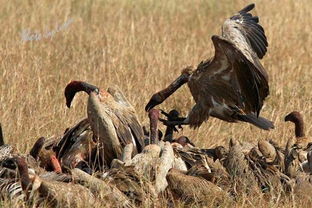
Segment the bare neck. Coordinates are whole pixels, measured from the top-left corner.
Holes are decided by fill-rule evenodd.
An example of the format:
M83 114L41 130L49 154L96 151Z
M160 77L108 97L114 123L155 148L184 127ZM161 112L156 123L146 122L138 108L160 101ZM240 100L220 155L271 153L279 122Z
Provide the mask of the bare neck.
M1 123L0 124L0 146L1 146L5 144L4 141L4 136L3 135Z
M305 136L304 131L304 126L303 121L302 119L298 119L294 121L293 121L295 125L295 136L298 137L303 137Z

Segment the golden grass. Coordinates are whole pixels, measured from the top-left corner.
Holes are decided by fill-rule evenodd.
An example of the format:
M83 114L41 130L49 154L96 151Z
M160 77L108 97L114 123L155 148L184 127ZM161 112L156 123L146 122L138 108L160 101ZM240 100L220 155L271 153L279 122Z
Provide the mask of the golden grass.
M70 80L83 80L101 87L106 88L111 85L118 85L134 106L143 124L149 122L144 107L152 94L166 86L179 75L182 68L189 65L196 66L199 62L212 56L214 51L210 37L214 34L220 34L220 28L224 20L249 3L249 1L227 0L160 0L156 1L148 0L118 0L96 1L90 0L64 1L1 1L0 16L1 39L0 52L0 121L3 126L6 142L16 145L24 153L39 136L48 136L62 133L65 129L86 116L86 95L80 94L76 97L71 109L66 109L63 89ZM297 110L303 113L306 124L306 134L311 135L312 72L312 35L311 12L312 0L287 0L281 1L257 0L254 14L260 15L260 21L264 28L269 42L268 52L262 61L270 76L270 94L262 110L262 116L274 121L276 128L271 132L262 131L248 124L231 124L212 118L197 130L191 130L186 127L180 134L188 135L197 146L206 147L228 143L228 139L232 137L244 141L270 138L281 144L285 144L286 140L294 134L292 125L283 122L284 116L291 111ZM158 107L168 110L176 107L185 116L194 103L187 87L185 86ZM39 40L22 42L21 33L24 29L43 34L65 23L72 17L73 22L49 38ZM261 201L246 198L238 206L262 206ZM268 206L277 207L276 203Z

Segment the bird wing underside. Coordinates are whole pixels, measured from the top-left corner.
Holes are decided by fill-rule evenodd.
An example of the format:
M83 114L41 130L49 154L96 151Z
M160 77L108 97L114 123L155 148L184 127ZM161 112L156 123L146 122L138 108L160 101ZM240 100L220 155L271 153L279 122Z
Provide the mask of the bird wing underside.
M212 38L215 48L215 56L211 63L207 66L203 64L198 66L197 70L201 71L199 80L202 93L206 98L203 99L209 99L209 97L213 97L213 99L221 104L226 104L234 109L237 108L241 110L247 114L252 113L258 115L263 105L263 101L269 93L269 88L267 79L255 65L247 59L243 53L227 40L221 37L213 36Z

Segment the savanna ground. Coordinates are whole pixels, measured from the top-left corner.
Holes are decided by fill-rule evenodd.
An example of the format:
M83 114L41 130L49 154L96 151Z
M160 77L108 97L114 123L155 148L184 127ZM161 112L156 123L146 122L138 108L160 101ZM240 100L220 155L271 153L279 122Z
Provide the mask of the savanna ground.
M191 65L195 66L215 53L210 37L214 34L219 34L224 20L251 2L234 0L190 0L184 1L118 0L96 1L89 0L69 1L12 1L1 1L0 16L1 39L0 50L0 118L4 131L6 142L15 145L22 152L27 151L38 137L61 134L64 130L86 116L86 95L81 93L75 98L72 109L65 108L64 88L70 80L83 80L103 88L113 85L118 85L136 109L141 123L148 124L148 118L144 108L152 94L166 86L179 75L182 68ZM311 136L312 80L312 35L311 12L312 0L285 0L281 1L255 0L256 8L253 13L260 16L260 22L265 29L269 44L268 52L262 61L269 74L270 95L266 100L261 115L275 122L275 129L268 132L244 123L231 124L212 118L197 130L192 130L186 127L179 134L187 135L199 147L211 147L217 145L227 145L229 138L253 142L262 139L270 138L284 146L288 138L294 135L293 126L283 121L285 115L294 110L302 112L306 123L305 133ZM185 116L194 103L186 84L159 107L166 110L176 108ZM271 201L258 197L243 197L238 201L237 206L277 207L304 206L304 203L297 201L284 202L280 200ZM46 34L50 31L57 32L33 41L22 40L21 32L29 29L31 34ZM57 26L64 25L60 31L56 31Z

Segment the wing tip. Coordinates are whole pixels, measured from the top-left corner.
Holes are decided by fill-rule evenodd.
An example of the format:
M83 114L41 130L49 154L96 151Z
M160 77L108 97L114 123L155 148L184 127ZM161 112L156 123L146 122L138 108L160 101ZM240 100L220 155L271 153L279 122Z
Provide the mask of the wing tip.
M241 13L246 13L250 11L255 8L255 3L252 3L248 5L238 12Z

